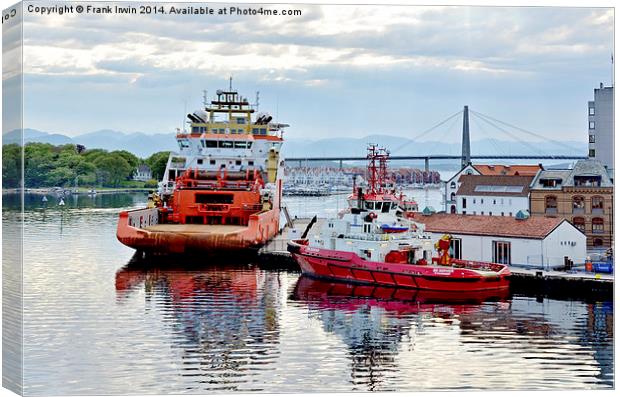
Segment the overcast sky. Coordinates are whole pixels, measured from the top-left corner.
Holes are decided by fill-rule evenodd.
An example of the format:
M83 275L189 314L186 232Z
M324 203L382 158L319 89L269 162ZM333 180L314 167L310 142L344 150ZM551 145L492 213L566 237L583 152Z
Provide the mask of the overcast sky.
M184 112L201 107L203 88L211 94L228 86L228 77L233 75L233 86L253 102L256 91L260 91L260 111L270 111L279 121L289 123L288 137L312 139L383 134L413 137L468 105L474 110L554 139L586 140L587 134L587 102L600 82L610 85L614 14L611 8L355 6L314 6L296 4L267 6L274 9L300 9L303 15L286 17L243 16L103 15L72 14L44 16L26 12L24 30L25 127L72 135L103 129L152 133L171 132L182 124ZM493 133L492 127L472 123L472 139ZM459 122L446 125L442 133L458 139ZM508 138L496 131L495 139ZM226 4L208 3L216 9ZM160 3L167 11L171 6Z

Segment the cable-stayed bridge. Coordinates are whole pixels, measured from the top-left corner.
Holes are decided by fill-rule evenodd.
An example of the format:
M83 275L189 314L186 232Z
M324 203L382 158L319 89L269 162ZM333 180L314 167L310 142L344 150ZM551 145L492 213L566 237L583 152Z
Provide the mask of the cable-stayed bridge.
M410 141L392 151L391 160L423 160L425 164L425 170L429 171L429 164L431 160L461 160L461 166L468 164L472 159L485 160L575 160L586 159L587 156L564 154L553 154L545 153L533 144L522 141L512 130L522 134L530 136L542 141L553 143L569 152L576 153L581 150L564 143L535 133L472 110L465 106L463 110L457 112L411 139ZM459 116L462 116L462 124L461 155L438 154L432 155L394 155L395 152L399 152L411 143L417 142L422 138L451 121L458 121ZM531 154L523 155L471 155L470 128L470 113L473 121L477 123L478 128L482 130L486 125L510 137L527 148ZM339 162L341 169L344 161L364 161L367 157L355 156L335 156L329 157L313 156L305 157L288 157L284 160L291 166L297 165L301 167L306 162L330 161ZM492 142L496 141L491 138Z

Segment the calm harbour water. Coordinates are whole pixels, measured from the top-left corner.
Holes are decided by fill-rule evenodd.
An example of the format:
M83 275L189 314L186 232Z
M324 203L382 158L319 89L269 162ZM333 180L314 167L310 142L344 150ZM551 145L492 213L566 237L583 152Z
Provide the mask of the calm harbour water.
M259 264L246 262L226 264L196 258L190 263L162 263L145 269L129 265L134 251L120 244L115 237L118 210L143 205L144 193L69 198L63 209L51 198L45 209L38 196L27 196L25 217L24 310L24 390L27 395L90 394L166 394L226 392L379 391L557 389L608 389L613 387L613 302L588 302L517 296L469 297L465 302L412 291L360 288L311 280L291 271L267 270ZM333 214L346 204L343 198L284 198L292 215L307 216L319 211ZM3 196L4 238L12 239L10 225L17 218L15 196ZM439 206L439 191L416 191L421 206Z

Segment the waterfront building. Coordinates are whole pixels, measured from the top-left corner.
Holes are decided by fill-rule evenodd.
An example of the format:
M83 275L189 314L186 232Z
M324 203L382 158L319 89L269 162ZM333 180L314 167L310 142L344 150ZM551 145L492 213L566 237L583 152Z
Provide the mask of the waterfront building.
M463 167L453 176L445 182L444 189L443 201L445 205L444 212L453 214L457 213L456 193L457 193L459 186L459 180L462 175L480 175L480 173L471 163Z
M152 172L149 166L145 164L140 164L136 169L134 172L133 179L137 181L147 181L151 179L152 179Z
M466 175L459 177L459 187L455 196L457 209L456 213L461 214L496 216L514 216L520 211L529 212L529 189L533 176L484 175Z
M555 267L564 265L565 257L576 263L584 263L586 256L586 236L565 219L534 216L518 219L514 217L503 217L438 213L427 215L416 213L414 217L415 221L425 224L425 231L429 232L433 241L440 239L445 234L452 235L451 254L455 258L498 263L539 267Z
M557 169L541 170L533 180L530 186L530 214L557 218L566 219L587 236L587 248L602 249L610 248L613 240L613 186L607 171L599 161L591 160L579 160L572 169Z
M594 89L594 100L588 102L588 123L589 145L589 158L601 162L603 166L607 168L612 178L614 169L614 87L605 87L602 82L599 88Z
M448 213L457 213L458 209L456 199L456 195L460 185L459 179L463 175L484 175L523 176L534 176L543 167L539 165L495 165L479 164L473 165L470 163L459 171L445 183L444 188L443 201L445 205L444 211Z

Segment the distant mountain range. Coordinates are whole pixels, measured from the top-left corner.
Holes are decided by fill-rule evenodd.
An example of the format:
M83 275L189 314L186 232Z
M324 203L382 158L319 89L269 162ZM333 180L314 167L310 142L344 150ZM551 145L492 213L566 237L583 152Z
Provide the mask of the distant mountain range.
M388 149L394 155L436 155L441 154L460 155L461 149L460 143L444 143L439 140L418 142L405 138L387 135L373 135L360 138L333 138L317 140L295 139L287 139L282 149L284 157L302 157L306 156L321 157L354 156L365 156L367 143L376 143ZM107 150L126 150L140 157L145 158L158 151L173 151L178 149L173 133L164 133L148 134L141 132L127 133L111 130L103 130L87 133L73 137L31 129L24 129L24 141L29 142L41 142L55 145L68 144L80 144L88 148L99 148ZM587 141L564 141L560 144L552 142L538 142L526 141L520 142L486 139L471 142L472 154L485 155L531 155L542 154L587 155ZM16 143L21 141L20 130L15 130L3 135L3 144Z

